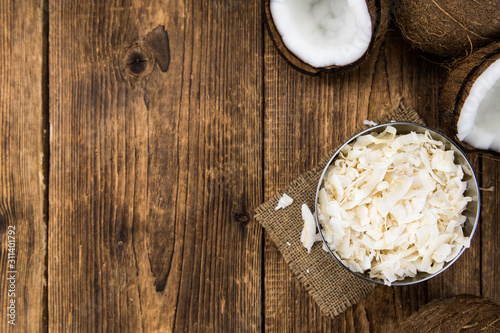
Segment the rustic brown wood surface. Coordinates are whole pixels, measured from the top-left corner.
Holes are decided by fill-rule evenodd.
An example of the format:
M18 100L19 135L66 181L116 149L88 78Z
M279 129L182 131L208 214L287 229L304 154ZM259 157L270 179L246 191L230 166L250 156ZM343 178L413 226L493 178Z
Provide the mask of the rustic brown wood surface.
M361 68L343 75L304 76L281 59L263 26L261 1L223 0L212 1L138 0L123 2L53 0L41 2L0 1L0 277L0 332L260 332L330 331L335 332L391 332L405 318L433 299L464 293L481 295L500 302L500 251L500 162L486 155L469 154L482 188L482 217L472 245L451 268L430 281L411 287L377 287L367 298L334 319L325 317L287 266L272 242L253 217L255 208L315 164L364 120L374 120L404 97L405 104L414 107L429 125L440 130L445 126L437 111L438 93L448 70L431 62L404 43L395 30L390 31L381 46ZM16 226L16 326L8 324L8 226Z
M129 4L90 1L69 3L52 1L50 5L49 59L51 151L49 198L49 241L48 260L48 299L49 331L143 332L242 330L258 331L261 327L261 305L262 230L256 223L250 223L252 211L262 200L262 56L262 34L258 3L166 1L133 1Z
M46 145L48 137L46 131L47 120L45 116L46 92L44 85L44 73L46 61L43 56L45 46L44 33L45 29L43 8L40 2L23 0L22 4L11 1L0 1L0 249L0 332L8 332L12 327L18 332L38 332L43 330L46 314L45 298L47 293L45 276L46 264L46 210L47 206L45 182L47 167Z

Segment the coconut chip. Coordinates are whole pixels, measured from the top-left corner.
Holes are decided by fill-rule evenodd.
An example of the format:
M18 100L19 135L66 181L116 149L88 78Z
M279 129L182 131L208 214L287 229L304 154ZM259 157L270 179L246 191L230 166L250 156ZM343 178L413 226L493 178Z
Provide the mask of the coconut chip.
M293 203L293 199L289 196L287 194L283 194L283 195L279 200L277 205L275 208L275 210L283 209L287 207Z
M379 125L375 122L370 120L365 120L364 119L363 124L369 126L374 126Z
M309 254L314 243L321 240L321 237L319 233L316 233L316 224L313 216L310 210L306 204L303 204L301 209L302 211L302 217L304 221L304 226L301 235L301 241L307 250Z

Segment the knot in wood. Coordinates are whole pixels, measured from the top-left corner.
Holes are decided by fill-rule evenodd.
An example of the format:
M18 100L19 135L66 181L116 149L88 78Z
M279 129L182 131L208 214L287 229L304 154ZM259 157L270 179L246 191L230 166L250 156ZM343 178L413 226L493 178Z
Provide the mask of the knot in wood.
M234 212L233 215L233 220L237 223L243 226L245 226L250 220L250 215L248 212L244 211L242 212Z
M141 74L145 70L147 65L147 61L145 56L144 53L135 51L128 55L127 62L128 69L133 73L136 74Z
M139 76L143 76L147 75L151 73L154 67L155 62L154 58L148 49L146 44L137 42L133 44L125 53L123 57L123 64L124 70L129 76L137 78Z
M6 233L5 232L7 228L7 224L8 224L6 219L0 211L0 234Z

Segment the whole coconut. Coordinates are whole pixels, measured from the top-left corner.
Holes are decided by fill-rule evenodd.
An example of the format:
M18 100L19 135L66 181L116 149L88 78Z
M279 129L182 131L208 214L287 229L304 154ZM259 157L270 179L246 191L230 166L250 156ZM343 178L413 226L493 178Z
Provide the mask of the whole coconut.
M488 299L470 295L461 295L444 299L432 301L418 311L403 321L398 328L397 332L401 333L414 332L412 333L459 332L495 332L500 331L500 305Z
M500 39L500 1L494 0L391 0L391 7L394 20L403 37L414 46L425 52L442 57L459 57L470 53L475 49L490 42Z

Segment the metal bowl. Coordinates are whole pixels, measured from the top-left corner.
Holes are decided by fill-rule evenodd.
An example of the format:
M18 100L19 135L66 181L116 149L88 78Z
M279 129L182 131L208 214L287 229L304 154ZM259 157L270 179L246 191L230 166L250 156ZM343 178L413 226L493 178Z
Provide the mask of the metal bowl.
M457 144L444 135L431 128L422 125L411 123L397 122L393 122L372 127L363 131L352 137L339 148L331 158L322 173L317 187L315 203L315 217L317 226L324 244L335 260L349 272L365 280L378 284L384 284L384 280L369 277L367 271L363 274L354 272L344 265L334 254L334 250L332 251L325 240L318 217L318 195L323 183L323 179L329 166L346 146L354 141L360 136L371 133L382 133L387 126L392 126L397 129L397 134L407 134L411 132L422 133L428 131L433 139L443 142L447 150L452 149L455 153L455 163L461 165L463 169L464 175L463 181L467 182L467 188L465 195L473 198L467 205L463 213L466 217L463 229L464 236L472 238L477 226L480 212L480 199L479 188L476 177L468 160ZM463 248L454 259L444 264L443 268L437 272L433 274L422 272L418 272L415 277L407 277L402 280L395 281L390 285L409 285L425 281L441 273L453 264L460 256L464 252L465 248Z

